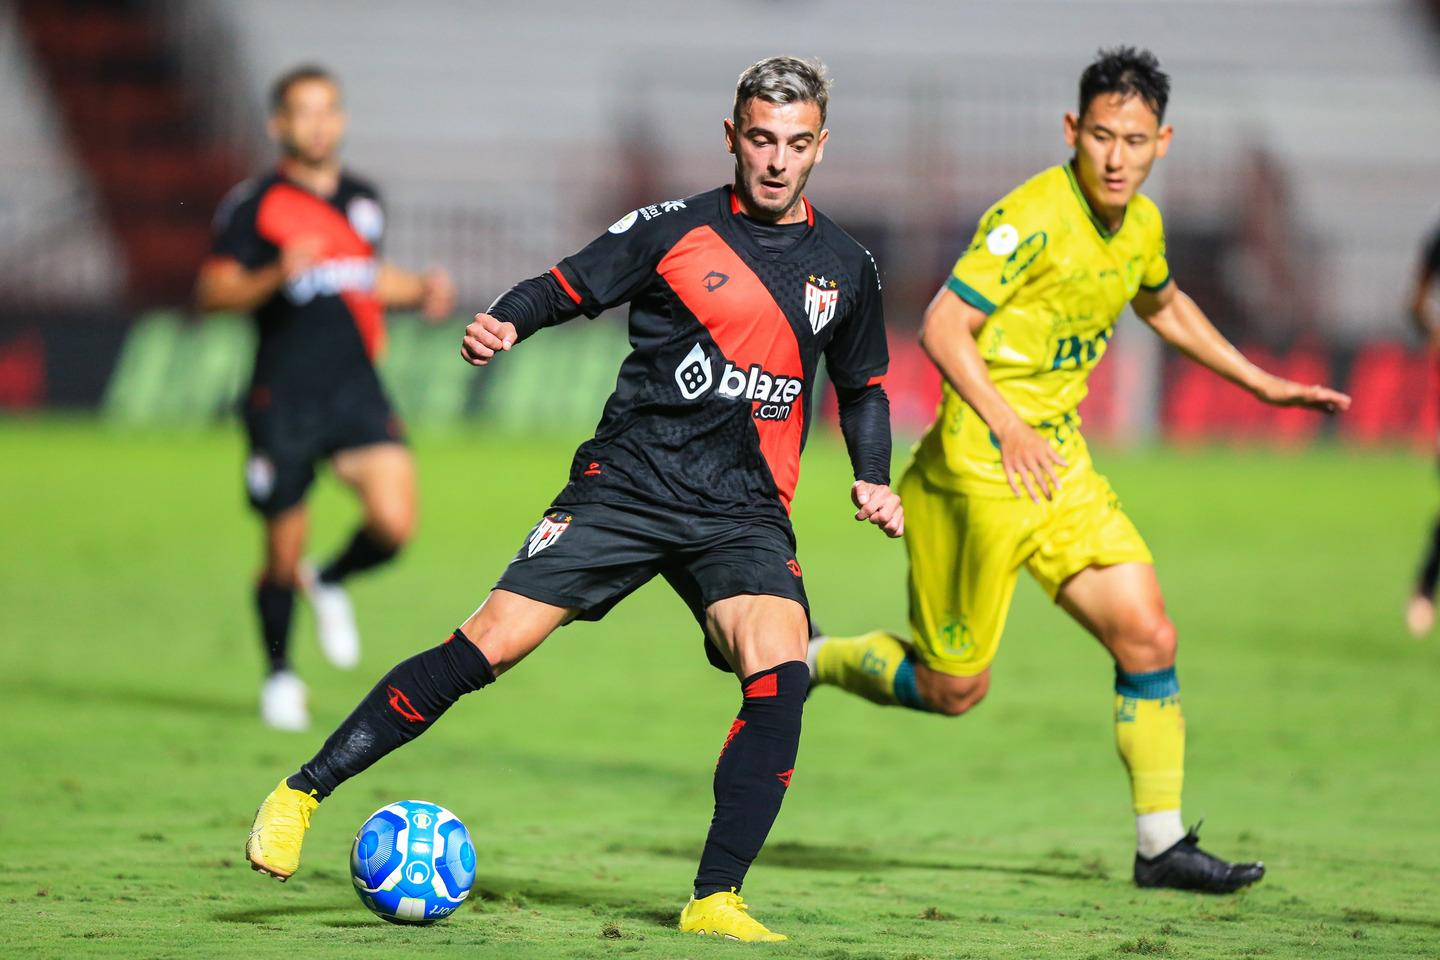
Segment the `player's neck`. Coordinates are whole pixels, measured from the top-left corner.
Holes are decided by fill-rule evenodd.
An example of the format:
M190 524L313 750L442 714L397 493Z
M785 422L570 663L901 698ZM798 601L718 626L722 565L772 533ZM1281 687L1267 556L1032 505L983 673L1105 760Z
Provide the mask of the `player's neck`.
M1094 219L1104 226L1107 232L1112 234L1118 231L1124 222L1128 205L1112 208L1099 203L1091 195L1075 167L1074 160L1071 164L1074 182Z
M338 190L340 177L340 164L338 160L329 160L316 164L306 163L291 156L281 160L280 168L284 176L321 197L330 197Z
M790 207L777 217L773 213L760 209L753 204L748 196L736 185L732 185L732 191L739 208L738 212L751 219L763 223L774 225L784 225L797 223L808 220L806 202L801 195L797 195Z

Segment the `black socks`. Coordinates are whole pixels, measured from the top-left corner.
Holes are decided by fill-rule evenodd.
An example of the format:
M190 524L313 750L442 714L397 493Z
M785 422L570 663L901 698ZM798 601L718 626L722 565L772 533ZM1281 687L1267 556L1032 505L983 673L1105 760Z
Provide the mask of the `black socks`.
M1440 520L1436 521L1417 582L1416 594L1424 597L1433 599L1436 591L1437 579L1440 579Z
M308 793L312 791L322 800L343 782L366 769L387 754L420 735L461 696L494 682L495 675L485 656L457 629L445 643L420 653L400 663L385 675L326 741L318 753L286 781L290 787Z
M779 811L795 765L801 729L801 717L809 682L809 670L803 661L790 661L743 679L744 701L720 754L714 777L715 810L695 881L696 898L740 887L748 868L760 850Z
M400 547L377 540L366 528L362 527L356 531L348 545L327 565L320 571L319 578L323 583L332 584L339 583L350 575L382 565L395 557Z
M268 659L270 673L288 669L288 642L293 611L295 590L293 586L283 586L262 578L256 589L256 601L261 627L262 640Z

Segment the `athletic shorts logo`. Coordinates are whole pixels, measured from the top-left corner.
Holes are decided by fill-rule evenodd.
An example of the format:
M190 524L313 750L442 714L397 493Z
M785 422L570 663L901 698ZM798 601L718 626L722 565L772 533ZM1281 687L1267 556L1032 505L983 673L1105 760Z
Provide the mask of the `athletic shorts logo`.
M1019 244L1019 237L1018 230L1010 224L1003 224L991 230L987 235L985 241L987 250L994 256L1008 256L1015 251Z
M614 223L608 228L608 232L612 234L622 234L629 230L638 220L639 214L639 210L632 210Z
M697 341L675 369L675 380L683 397L687 400L694 400L707 391L712 386L714 381L711 360Z
M804 297L805 307L811 328L816 335L835 315L839 300L838 282L822 276L818 278L812 275L805 286Z
M527 559L552 545L568 528L573 521L573 513L556 510L546 514L532 532L527 543Z
M257 453L247 460L245 468L245 479L247 491L253 501L263 502L269 499L274 490L275 478L275 469L272 461L264 454Z
M802 570L797 560L792 558L786 561L786 567L788 568L792 575L798 578L802 577Z

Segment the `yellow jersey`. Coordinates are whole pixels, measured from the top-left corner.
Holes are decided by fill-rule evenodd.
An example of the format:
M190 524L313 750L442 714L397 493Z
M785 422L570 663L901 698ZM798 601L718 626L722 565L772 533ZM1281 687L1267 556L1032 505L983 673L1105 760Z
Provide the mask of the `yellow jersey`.
M1068 163L1042 171L1007 195L984 214L971 244L955 265L946 287L990 318L976 335L979 351L1000 394L1022 419L1045 435L1068 463L1067 472L1090 462L1076 410L1086 394L1088 375L1103 356L1123 307L1143 289L1156 292L1170 282L1162 222L1157 206L1138 192L1129 202L1121 226L1111 233L1093 213ZM986 424L946 382L936 419L915 449L915 461L933 485L974 494L1012 497L1000 461L998 442Z

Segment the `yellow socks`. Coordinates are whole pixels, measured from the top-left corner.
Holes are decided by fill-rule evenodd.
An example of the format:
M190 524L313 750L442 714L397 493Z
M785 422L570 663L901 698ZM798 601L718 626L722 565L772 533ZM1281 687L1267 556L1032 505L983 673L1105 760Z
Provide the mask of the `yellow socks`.
M815 684L832 684L881 705L898 705L917 710L928 711L917 690L911 650L900 639L885 631L873 631L860 636L849 638L831 637L815 641L817 648L812 655L812 670Z
M1126 673L1117 669L1114 716L1117 748L1129 771L1134 809L1137 816L1137 845L1141 856L1153 857L1184 837L1180 814L1184 759L1184 720L1174 667L1145 673Z

